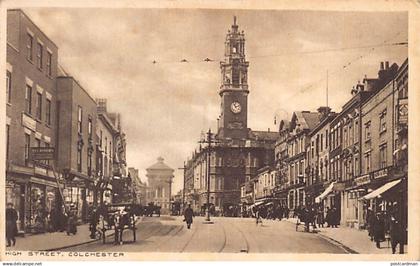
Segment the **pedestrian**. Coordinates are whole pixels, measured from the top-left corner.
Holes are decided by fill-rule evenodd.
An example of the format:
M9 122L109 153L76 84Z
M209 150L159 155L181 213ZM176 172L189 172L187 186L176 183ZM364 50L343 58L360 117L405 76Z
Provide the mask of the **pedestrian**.
M77 232L76 215L73 210L69 210L67 214L67 229L66 231L67 235L73 234L74 236Z
M188 207L185 209L184 214L184 221L186 222L188 230L189 229L190 229L193 222L194 213L191 207L191 204L188 204Z
M392 213L390 219L390 235L391 241L392 253L395 254L397 244L401 245L399 246L403 245L402 241L401 230L401 224L397 219L395 213Z
M375 218L375 216L372 210L372 208L368 208L366 216L367 225L368 229L368 236L369 236L371 241L375 240L374 239L373 229Z
M332 227L332 210L328 207L327 206L326 217L325 215L325 220L327 223L327 227Z
M256 219L256 223L257 227L259 223L260 224L262 225L262 219L260 215L260 211L258 208L255 214Z
M15 236L17 235L17 224L16 224L18 217L17 211L14 208L13 203L8 202L10 203L7 203L6 214L6 231L7 247L14 246L15 246L16 242Z
M332 227L337 228L339 224L340 216L338 211L337 208L333 207L331 218L332 222Z
M380 242L384 240L385 236L385 226L383 218L380 212L377 212L374 219L373 226L373 234L375 243L377 248L380 248Z
M96 228L99 221L99 214L97 208L93 208L93 209L90 216L90 226L89 224L90 232L91 232L90 237L91 239L95 239L96 237L96 233L97 229Z
M319 207L319 208L316 215L316 221L317 223L319 228L322 227L324 227L324 214L321 207Z

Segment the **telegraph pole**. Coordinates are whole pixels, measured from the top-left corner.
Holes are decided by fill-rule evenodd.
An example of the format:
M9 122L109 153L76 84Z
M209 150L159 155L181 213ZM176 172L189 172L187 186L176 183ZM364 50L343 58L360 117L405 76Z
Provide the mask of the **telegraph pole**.
M185 208L185 197L186 181L186 164L184 160L184 164L183 168L178 168L179 170L183 170L183 186L182 203L182 210L186 209Z
M207 145L207 194L207 216L205 222L205 223L210 224L212 223L210 219L210 187L211 169L210 165L211 161L211 156L212 144L214 144L218 142L214 139L214 135L211 131L211 129L209 129L207 133L207 137L205 140L201 140L200 143L206 143Z

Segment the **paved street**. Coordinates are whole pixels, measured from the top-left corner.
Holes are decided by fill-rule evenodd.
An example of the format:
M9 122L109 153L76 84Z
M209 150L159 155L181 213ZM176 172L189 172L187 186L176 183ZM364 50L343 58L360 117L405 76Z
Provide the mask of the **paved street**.
M286 221L264 221L263 226L256 226L254 219L245 218L226 218L222 217L212 218L215 224L203 224L204 217L196 217L191 230L187 229L181 217L173 217L164 216L160 217L146 217L139 223L137 231L137 242L116 246L112 244L112 237L110 237L105 245L99 242L87 244L71 248L66 251L111 251L138 252L217 252L236 253L240 252L257 253L347 253L344 249L326 240L317 234L300 232L296 232L294 224ZM123 235L128 242L132 240L132 233L128 231Z

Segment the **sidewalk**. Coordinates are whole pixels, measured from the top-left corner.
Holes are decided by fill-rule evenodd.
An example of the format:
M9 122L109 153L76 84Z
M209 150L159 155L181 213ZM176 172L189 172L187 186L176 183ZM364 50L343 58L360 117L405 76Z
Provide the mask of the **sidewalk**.
M6 250L35 251L44 250L56 250L78 245L91 242L100 241L90 238L89 224L82 224L77 227L77 234L68 236L65 231L63 232L44 233L42 234L27 235L24 237L16 237L16 245L11 247L7 247ZM106 236L113 235L113 230L106 231Z
M318 228L318 234L326 239L341 245L351 253L368 254L392 254L391 244L386 241L381 243L381 247L379 250L376 246L375 242L370 241L370 238L366 230L360 230L353 228L346 227L330 228L326 227L322 228ZM297 218L291 218L284 220L291 223L296 224ZM399 248L397 245L397 249Z

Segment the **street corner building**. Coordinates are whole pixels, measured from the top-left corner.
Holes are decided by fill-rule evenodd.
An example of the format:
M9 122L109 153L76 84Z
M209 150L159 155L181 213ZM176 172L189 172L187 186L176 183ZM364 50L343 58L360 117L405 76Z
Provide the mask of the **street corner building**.
M59 221L55 220L65 209L72 208L77 215L79 222L87 222L90 208L102 200L106 189L111 190L112 186L107 183L102 187L103 183L117 176L126 177L125 135L122 129L120 115L106 112L106 103L103 99L95 100L78 81L58 64L58 48L22 10L10 8L7 12L6 102L6 203L12 203L18 214L17 226L19 234L45 232L57 229ZM32 160L31 153L32 147L49 147L54 149L54 160Z

